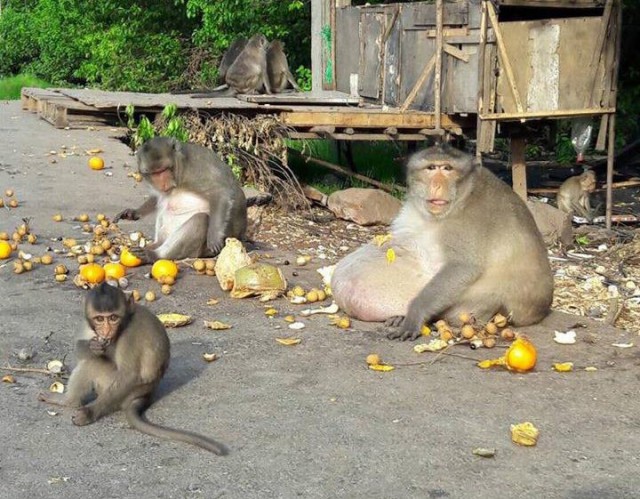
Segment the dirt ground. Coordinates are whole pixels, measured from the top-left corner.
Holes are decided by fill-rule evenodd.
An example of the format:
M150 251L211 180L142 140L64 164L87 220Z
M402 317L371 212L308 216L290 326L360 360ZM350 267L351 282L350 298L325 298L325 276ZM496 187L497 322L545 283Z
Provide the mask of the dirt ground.
M387 341L380 326L356 322L347 330L337 329L325 315L301 319L307 326L298 332L288 329L283 317L304 309L282 298L270 303L279 313L270 319L256 299L233 300L221 290L215 277L199 276L184 266L172 293L148 305L155 312L178 312L194 316L192 325L168 330L172 341L172 363L161 387L159 400L147 413L152 421L208 434L230 446L230 456L220 458L186 445L158 440L129 429L120 413L84 428L72 426L68 413L39 404L36 393L47 389L55 378L40 372L13 371L5 367L42 369L54 358L73 366L73 335L81 323L81 306L85 292L69 282L55 283L52 268L42 265L17 276L10 260L0 264L0 375L14 375L15 383L0 383L0 498L98 497L179 498L349 497L490 498L619 498L636 496L640 487L639 376L637 301L631 281L640 285L633 245L626 246L630 254L616 260L609 237L599 248L593 235L589 246L575 251L593 258L553 253L557 284L556 308L600 318L596 319L556 311L540 325L523 329L538 348L538 367L528 374L481 370L469 358L413 352L414 344ZM126 174L134 170L134 159L118 137L122 130L58 130L21 109L18 102L0 102L0 195L12 188L20 204L16 209L0 208L0 231L11 232L27 216L39 242L21 247L36 256L61 247L60 236L87 239L72 217L81 214L114 216L121 208L138 205L145 189ZM290 217L267 211L256 238L256 254L282 268L291 285L320 286L316 268L332 263L384 228L365 229L332 219L320 211L313 221L300 214ZM541 432L536 447L521 447L511 442L510 425L530 420ZM149 267L132 270L129 289L160 291L158 285L144 276ZM458 345L449 351L475 359L498 357L504 348L474 350ZM397 369L388 373L368 370L364 358L374 351ZM87 167L87 149L102 148L108 169L94 172ZM554 331L577 330L577 344L564 346L553 342ZM122 229L152 234L152 220L120 223ZM234 326L225 332L205 329L203 320L221 320ZM554 372L553 363L574 361L573 372ZM77 273L76 261L57 254L54 259ZM495 456L487 459L473 454L475 448L495 448ZM282 346L275 338L300 337L297 346ZM294 263L300 253L314 257L306 267ZM216 352L220 359L208 364L201 358L204 352ZM604 323L612 310L618 329ZM58 212L66 219L58 224L51 219ZM617 286L619 297L612 300L612 284ZM218 305L206 305L211 297L219 300Z

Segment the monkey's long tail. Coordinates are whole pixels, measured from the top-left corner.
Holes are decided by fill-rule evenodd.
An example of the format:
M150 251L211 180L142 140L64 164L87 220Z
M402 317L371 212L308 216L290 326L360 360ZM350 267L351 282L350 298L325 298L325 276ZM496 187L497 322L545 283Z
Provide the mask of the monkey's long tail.
M146 408L146 402L141 399L135 399L125 411L126 419L133 428L141 432L160 438L188 443L200 447L217 455L227 455L229 451L226 446L200 434L166 427L149 422L144 415L144 411Z

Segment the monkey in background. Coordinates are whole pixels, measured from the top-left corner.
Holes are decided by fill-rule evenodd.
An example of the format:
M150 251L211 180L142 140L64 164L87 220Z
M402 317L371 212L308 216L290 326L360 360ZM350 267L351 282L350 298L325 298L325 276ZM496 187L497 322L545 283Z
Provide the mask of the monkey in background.
M209 438L195 433L173 429L151 423L144 418L144 412L151 404L153 394L168 367L170 358L170 342L164 327L157 317L146 308L125 295L123 291L106 283L102 283L88 292L85 302L85 324L76 344L77 364L70 377L66 394L43 392L38 396L40 401L73 408L72 422L79 426L91 424L106 415L118 410L123 411L129 424L135 429L156 437L193 444L218 455L226 455L228 451L225 446Z
M242 52L247 44L247 38L241 37L232 42L232 43L225 52L220 62L218 69L218 80L221 85L218 89L222 89L226 80L226 76L228 69Z
M543 239L528 208L512 189L481 165L474 157L442 144L417 152L409 160L407 173L408 195L400 213L391 226L391 240L381 245L370 243L348 255L337 264L331 280L331 286L336 303L348 314L363 321L384 321L391 330L387 338L406 340L419 338L423 322L443 319L457 324L461 312L472 313L479 321L487 321L498 312L511 316L512 324L519 326L537 323L549 313L553 294L553 279ZM395 261L389 262L386 256L389 248L394 249Z
M295 80L290 70L284 48L284 43L279 40L273 40L270 43L266 53L267 65L267 69L271 90L275 93L279 93L285 90L289 83L297 91L301 91Z
M243 190L229 167L210 149L196 144L182 143L173 138L165 137L156 137L144 143L137 153L138 170L151 188L152 194L138 209L128 208L117 214L114 220L136 220L156 210L155 242L143 248L130 248L145 264L160 259L181 259L191 257L217 256L228 237L244 240L247 223L247 203Z
M596 188L596 176L593 171L588 170L579 175L570 177L563 182L558 191L556 200L558 208L565 213L574 214L585 218L589 221L592 221L596 211L591 207L590 194L594 192Z

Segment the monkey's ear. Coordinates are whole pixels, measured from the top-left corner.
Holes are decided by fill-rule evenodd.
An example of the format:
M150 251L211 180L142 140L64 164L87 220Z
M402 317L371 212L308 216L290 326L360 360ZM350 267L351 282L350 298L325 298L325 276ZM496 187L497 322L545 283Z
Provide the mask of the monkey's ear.
M126 308L128 312L132 312L136 306L136 302L133 293L127 293L126 302Z

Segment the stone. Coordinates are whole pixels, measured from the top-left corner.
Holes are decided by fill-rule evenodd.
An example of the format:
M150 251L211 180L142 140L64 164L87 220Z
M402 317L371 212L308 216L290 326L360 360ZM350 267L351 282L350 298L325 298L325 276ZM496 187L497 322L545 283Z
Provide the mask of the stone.
M387 193L379 189L367 188L349 188L332 193L328 199L328 207L337 217L354 222L360 225L389 224L397 216L402 205L401 201Z

